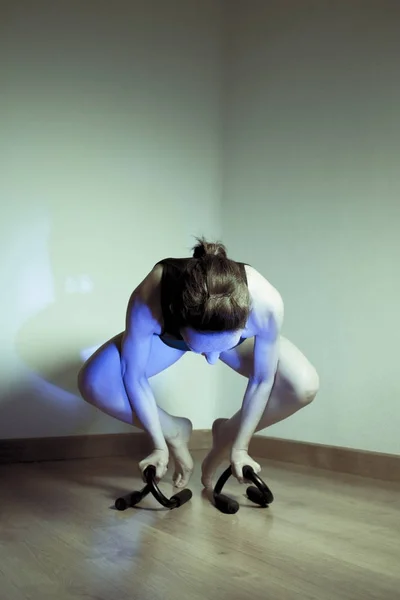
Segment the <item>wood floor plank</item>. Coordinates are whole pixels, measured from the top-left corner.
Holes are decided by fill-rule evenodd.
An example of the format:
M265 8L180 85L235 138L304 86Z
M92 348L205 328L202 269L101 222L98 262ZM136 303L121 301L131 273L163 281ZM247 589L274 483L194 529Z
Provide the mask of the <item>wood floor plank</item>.
M190 486L193 492L192 500L181 508L170 511L161 508L151 496L142 501L139 508L118 512L112 506L118 494L143 487L132 460L122 457L0 466L0 597L9 600L117 600L250 600L269 598L283 600L400 600L400 482L382 482L263 460L262 475L275 494L275 502L267 509L256 508L245 496L245 487L230 479L223 490L240 502L240 511L234 515L222 515L212 505L200 485L201 452L195 453L196 467ZM167 496L174 492L169 473L161 486Z

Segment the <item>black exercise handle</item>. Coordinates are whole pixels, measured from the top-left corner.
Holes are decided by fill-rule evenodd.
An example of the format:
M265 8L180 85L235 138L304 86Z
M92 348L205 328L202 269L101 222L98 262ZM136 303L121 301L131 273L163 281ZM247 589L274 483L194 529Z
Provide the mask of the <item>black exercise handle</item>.
M254 483L256 487L252 486L247 488L247 497L253 502L263 507L265 507L272 503L274 499L272 492L261 478L256 474L251 466L247 465L243 467L243 478ZM235 514L239 509L239 504L233 499L221 493L224 485L232 474L232 466L230 465L222 474L218 480L213 492L213 496L215 505L220 511L226 514Z
M222 474L218 480L216 485L214 489L214 495L217 495L221 493L223 487L229 478L232 474L232 468L230 465Z
M143 474L146 481L146 485L142 490L133 492L117 499L115 503L115 508L121 511L134 506L140 502L144 497L151 493L160 504L167 508L171 509L179 507L190 500L192 496L192 493L190 489L184 489L174 495L169 499L161 492L155 480L156 476L156 469L153 465L149 465L145 470Z
M243 477L248 480L255 484L256 487L260 493L263 499L266 504L271 504L274 499L272 492L268 487L264 481L258 476L250 466L244 466L243 469ZM248 493L251 488L251 487L247 489Z
M156 474L156 470L154 466L150 465L145 469L144 474L147 484L150 488L151 493L160 504L167 508L171 509L180 506L192 498L192 492L188 489L183 490L174 495L169 499L162 493L157 484L155 480Z
M150 491L148 484L140 491L135 491L118 498L115 503L115 508L120 511L126 510L127 508L132 507L139 503Z

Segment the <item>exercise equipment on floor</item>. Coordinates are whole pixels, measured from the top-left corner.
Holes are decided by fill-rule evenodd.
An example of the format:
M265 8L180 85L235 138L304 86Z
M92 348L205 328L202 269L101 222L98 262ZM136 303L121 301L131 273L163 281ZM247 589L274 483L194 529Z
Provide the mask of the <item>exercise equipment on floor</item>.
M261 507L266 507L273 502L274 498L272 492L265 483L254 471L251 466L243 466L243 476L245 480L251 481L254 485L247 488L247 496L253 503L257 504ZM221 493L224 485L232 474L232 468L230 465L222 474L218 480L213 492L213 497L216 508L226 514L235 514L239 509L239 503L235 500L226 495Z
M171 509L178 508L191 499L192 493L190 489L184 489L179 492L168 499L161 491L158 486L155 479L156 473L155 466L149 465L144 472L146 483L142 490L132 492L124 496L117 499L115 503L115 508L120 511L123 511L138 504L144 497L151 493L160 504L166 508Z

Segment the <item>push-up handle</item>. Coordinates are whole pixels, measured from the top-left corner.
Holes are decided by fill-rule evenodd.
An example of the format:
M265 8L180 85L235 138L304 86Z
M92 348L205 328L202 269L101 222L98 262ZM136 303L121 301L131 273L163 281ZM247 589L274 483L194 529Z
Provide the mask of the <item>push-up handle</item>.
M136 505L146 496L151 493L158 502L163 506L170 509L177 508L181 506L192 498L192 494L191 490L186 488L175 494L169 499L162 493L157 484L155 478L156 474L156 470L154 466L150 465L144 471L146 485L142 490L132 492L124 496L118 498L115 503L115 508L120 511Z
M252 482L256 485L247 487L247 498L262 507L266 507L273 502L274 498L272 492L265 483L254 471L251 466L243 466L243 478ZM235 514L239 509L239 505L237 501L221 493L224 485L232 474L232 468L230 465L222 474L218 480L213 492L213 496L215 505L220 511L226 514Z

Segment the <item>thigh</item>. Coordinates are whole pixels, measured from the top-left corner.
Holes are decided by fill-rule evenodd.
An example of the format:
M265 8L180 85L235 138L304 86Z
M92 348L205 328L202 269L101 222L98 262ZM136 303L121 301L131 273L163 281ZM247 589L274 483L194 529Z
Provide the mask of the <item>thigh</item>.
M283 386L293 388L302 387L312 379L316 377L316 372L314 367L298 347L285 337L281 336L280 343L279 359L276 376L276 382ZM220 355L220 360L241 375L248 378L253 370L254 342L254 338L249 338L239 346Z
M163 371L178 361L186 352L166 345L156 334L153 338L151 351L147 368L147 377L150 378Z
M111 380L121 379L121 346L123 334L122 332L101 346L90 356L81 369L79 377L82 382L90 383L108 380L111 384ZM168 346L163 343L158 336L153 336L152 346L147 367L147 377L150 378L165 370L180 359L186 352Z

